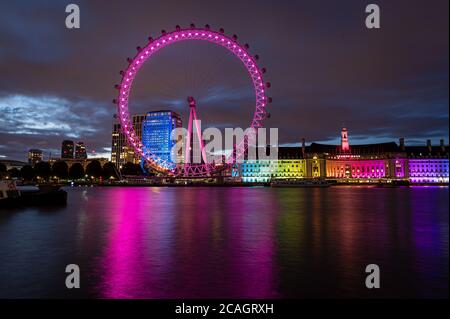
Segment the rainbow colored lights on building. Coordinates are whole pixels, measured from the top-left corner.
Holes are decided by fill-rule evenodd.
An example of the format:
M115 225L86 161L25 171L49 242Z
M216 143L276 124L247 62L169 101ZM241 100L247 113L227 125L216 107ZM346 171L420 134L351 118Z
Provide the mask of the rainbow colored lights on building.
M404 139L400 139L400 144L394 142L377 144L357 145L350 146L347 129L345 127L341 133L341 145L332 145L313 143L306 148L303 142L302 147L280 147L278 152L279 156L278 160L270 161L245 161L237 167L233 176L241 178L243 183L267 183L275 180L290 179L318 178L340 180L367 182L373 182L379 180L397 180L420 184L449 183L449 165L448 148L441 139L439 146L431 146L431 142L427 140L427 146L404 146Z

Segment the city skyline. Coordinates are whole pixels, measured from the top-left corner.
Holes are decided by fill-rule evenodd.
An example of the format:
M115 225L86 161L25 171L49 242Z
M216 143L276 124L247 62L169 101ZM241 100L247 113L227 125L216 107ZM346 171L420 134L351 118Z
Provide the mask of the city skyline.
M339 179L345 183L379 183L448 184L448 145L444 145L444 139L440 139L439 145L432 145L431 140L426 140L426 146L409 146L405 144L405 139L401 138L396 142L369 144L350 144L347 128L343 127L340 136L340 144L336 145L313 142L307 146L303 138L301 147L279 147L275 158L247 157L227 168L225 174L221 177L227 176L236 183L266 183L275 184L304 180L322 180L328 178L335 182ZM53 158L49 161L55 173L55 179L67 177L68 173L64 173L61 163L63 162L67 168L71 168L74 164L88 166L98 165L100 167L96 174L103 170L108 177L111 172L111 167L116 167L115 178L122 178L117 172L122 171L142 176L148 174L139 168L144 162L128 147L123 144L125 137L115 127L112 134L112 142L115 146L116 158L111 162L106 158L94 160L80 156L84 147L84 143L64 140L61 145L61 158ZM179 115L168 110L133 117L133 126L141 128L145 146L163 150L158 156L166 156L172 142L167 138L169 126L181 126ZM10 178L19 173L17 166L21 167L20 172L25 169L25 163L13 161L0 161L4 171L9 173ZM42 150L31 149L28 153L28 164L33 165L35 170L41 170L37 166L43 159ZM182 174L178 178L199 178L193 175L189 176ZM9 171L15 167L16 171Z
M253 24L243 23L247 10L233 10L225 19L222 14L225 5L214 2L205 7L200 1L190 6L177 4L177 10L169 10L159 5L140 2L122 9L121 4L111 4L116 10L102 10L99 5L81 1L82 25L79 30L66 30L63 25L65 3L49 4L37 1L9 5L0 11L2 27L0 69L10 76L1 80L0 110L4 115L0 122L0 158L24 159L29 148L40 148L46 153L58 154L60 142L65 139L82 140L100 156L109 156L111 144L110 137L115 109L110 102L116 93L112 86L120 81L119 71L125 67L124 57L134 55L136 45L145 44L147 36L159 36L161 27L171 30L177 24L187 26L192 22L201 25L208 23L215 27L224 27L227 33L237 33L240 41L249 43L251 53L261 55L261 65L268 68L267 78L273 85L267 93L275 99L270 109L271 117L264 126L280 128L280 145L299 145L302 136L309 142L337 143L336 133L344 123L351 130L353 144L392 141L404 136L408 145L423 145L428 138L438 145L440 138L448 138L448 28L444 25L448 18L448 1L436 2L433 7L420 4L405 6L400 3L379 2L383 15L382 29L371 31L364 28L364 4L356 0L343 4L282 4L273 11L271 2L258 2ZM199 115L209 126L245 126L252 110L247 102L252 99L247 80L229 57L218 48L206 45L196 49L188 46L169 49L154 64L150 63L136 83L133 113L144 113L153 109L173 109L186 119L185 84L199 92ZM185 64L199 71L198 78L207 78L209 82L181 81L176 69ZM122 12L134 22L125 28L113 24L116 18L112 12ZM222 77L212 77L204 68L212 64ZM142 17L149 9L159 13L152 22ZM213 58L199 62L203 55L212 52ZM35 37L29 37L27 26L32 25ZM434 55L428 54L427 47L437 48ZM182 52L193 53L192 62ZM170 68L167 76L162 77L164 68ZM224 112L235 105L240 105L231 112ZM121 39L121 46L115 45L117 37ZM264 23L270 17L275 23ZM40 13L30 17L29 12ZM153 70L159 77L152 77Z
M136 163L140 163L141 159L128 145L122 132L119 123L115 123L113 126L111 131L112 139L110 150L104 153L96 153L95 150L90 153L87 152L88 148L81 142L74 143L73 156L68 159L77 159L76 157L75 146L81 145L84 147L85 157L79 158L80 159L88 158L93 159L97 158L102 159L106 159L118 165L119 160L113 158L121 153L119 149L125 146L127 149L125 152L129 153L129 157L122 164L127 162ZM61 156L53 156L62 151L61 144L64 149L64 142L74 142L70 140L61 140L58 148L51 149L47 154L44 149L29 147L21 158L12 158L0 157L0 160L5 159L15 161L25 161L30 152L35 151L41 152L42 159L46 162L46 155L48 160L60 159L64 160L65 158ZM435 139L437 140L428 139L414 143L408 143L408 139L404 137L400 137L396 139L386 139L386 142L392 142L400 145L403 143L409 146L420 146L424 147L429 145L433 146L447 146L449 145L448 141L443 138ZM294 147L301 148L304 141L305 145L308 145L319 143L334 146L341 145L342 136L335 135L335 138L328 140L326 144L322 141L315 140L307 141L302 137L299 142L293 143L280 143L278 147ZM140 115L133 115L134 121L138 121L139 118L143 118L146 116ZM113 145L118 139L122 140L115 150ZM351 143L353 137L347 137L347 144ZM358 146L359 145L365 145L365 143L359 142L351 144ZM150 111L147 113L158 112L160 111ZM347 131L346 126L341 128ZM377 144L377 142L373 143L367 143L370 144ZM140 121L138 125L143 125ZM139 135L142 135L141 131L135 131L140 132Z

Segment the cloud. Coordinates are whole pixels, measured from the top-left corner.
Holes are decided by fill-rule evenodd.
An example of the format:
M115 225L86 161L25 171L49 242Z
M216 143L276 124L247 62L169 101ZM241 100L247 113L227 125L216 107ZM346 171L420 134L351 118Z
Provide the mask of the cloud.
M396 1L379 0L377 4L382 8L382 29L368 31L364 26L364 4L359 1L300 1L238 0L220 1L200 0L192 2L168 1L109 1L107 8L103 2L78 0L82 18L80 30L67 30L64 26L66 1L0 1L0 113L0 136L1 154L23 160L29 147L37 147L53 153L57 152L63 138L83 139L89 149L101 150L111 145L111 127L114 108L109 102L118 95L112 86L120 81L119 71L127 66L126 58L136 55L135 47L146 45L148 36L158 37L161 29L172 30L176 24L187 26L192 22L201 25L208 23L215 29L223 27L228 35L237 34L240 43L250 43L250 53L260 55L258 64L267 68L265 79L273 84L268 91L274 102L268 107L272 117L264 123L268 127L278 127L280 143L298 143L302 136L311 141L334 141L339 136L340 126L344 123L349 127L351 141L376 141L395 140L400 136L415 142L448 137L448 74L449 60L448 0L435 0L432 5L420 0ZM143 113L153 110L173 108L187 121L186 97L191 94L199 101L198 114L205 125L247 127L252 118L254 103L251 82L241 62L224 49L210 43L186 42L162 50L142 67L134 83L130 104L130 113Z
M0 138L0 147L3 153L18 159L25 159L28 148L39 148L44 150L45 154L50 154L54 157L58 157L62 140L69 139L84 141L89 149L103 148L110 144L106 137L110 135L110 124L112 120L112 113L104 103L89 100L82 98L71 99L53 95L25 95L17 94L0 94Z
M0 96L0 112L2 116L0 119L0 133L4 133L22 135L39 135L43 134L47 135L66 136L72 138L77 138L92 135L99 131L98 125L100 121L107 114L103 108L92 108L92 102L84 101L70 101L61 97L51 96L28 96L17 94L12 95ZM83 116L88 108L95 110ZM78 113L77 110L84 110L84 113Z

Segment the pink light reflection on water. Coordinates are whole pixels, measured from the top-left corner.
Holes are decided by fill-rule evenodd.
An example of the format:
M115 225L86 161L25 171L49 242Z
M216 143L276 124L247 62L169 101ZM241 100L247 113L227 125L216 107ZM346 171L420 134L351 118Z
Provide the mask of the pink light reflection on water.
M107 242L99 267L103 272L98 289L103 298L198 298L245 297L260 298L277 296L274 290L274 247L273 237L275 215L262 216L257 213L262 207L255 203L258 192L251 196L243 196L241 189L233 188L215 190L198 188L166 188L160 192L155 192L153 188L123 188L114 197L116 202ZM223 198L234 198L224 205ZM132 200L138 197L142 202Z
M164 202L170 199L171 193L158 194L157 189L141 188L124 188L117 191L115 198L115 210L110 212L114 216L105 253L100 263L100 267L103 271L101 283L98 287L103 298L149 298L160 295L164 291L163 274L170 270L171 261L170 238L170 215L158 212L152 209L152 203L157 201ZM140 202L135 198L148 198Z

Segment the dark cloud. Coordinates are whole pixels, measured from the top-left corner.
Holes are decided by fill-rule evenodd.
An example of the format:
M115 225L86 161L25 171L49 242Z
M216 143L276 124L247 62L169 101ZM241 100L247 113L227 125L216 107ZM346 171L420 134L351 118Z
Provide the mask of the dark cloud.
M375 1L381 6L381 30L367 30L364 25L366 1L86 1L34 1L0 1L0 73L0 155L24 160L27 149L34 146L56 153L63 138L81 139L91 148L101 152L110 145L110 133L115 109L110 102L117 92L112 88L120 79L118 72L126 66L126 57L135 55L135 47L145 45L148 36L157 36L162 29L171 30L177 24L185 26L192 22L202 25L208 23L215 28L224 27L227 34L238 34L241 43L249 42L251 52L260 56L260 63L268 69L267 78L272 84L270 91L274 101L270 109L271 117L265 125L280 128L280 143L297 143L301 137L318 141L331 141L335 139L342 124L348 125L353 142L369 142L391 140L403 136L412 142L448 137L448 1ZM173 108L186 117L185 101L187 94L196 96L204 126L218 125L246 126L250 119L252 108L252 88L243 66L226 51L207 43L179 43L162 51L146 64L136 79L132 95L131 112L142 113L150 110ZM79 4L81 11L81 30L67 30L64 25L66 5L72 2Z

